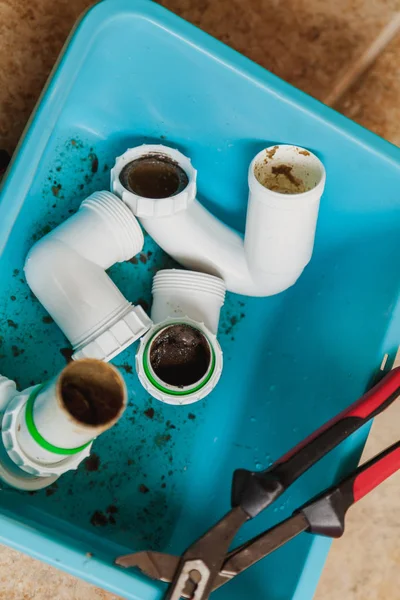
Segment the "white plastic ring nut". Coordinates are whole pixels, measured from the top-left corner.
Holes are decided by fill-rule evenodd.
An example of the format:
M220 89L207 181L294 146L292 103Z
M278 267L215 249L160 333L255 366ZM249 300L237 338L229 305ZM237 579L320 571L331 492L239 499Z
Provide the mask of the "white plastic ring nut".
M151 396L165 403L173 405L188 405L198 401L210 394L217 384L221 376L223 365L223 353L215 335L201 323L194 321L188 317L178 318L169 318L153 326L141 340L140 344L136 357L136 370L140 381L142 385ZM148 357L152 339L159 333L166 328L178 324L188 325L199 330L205 336L210 346L212 356L210 370L204 378L204 382L198 382L190 387L180 388L157 381L151 370Z
M111 171L111 190L127 204L135 215L140 218L162 217L170 216L187 209L189 205L196 197L196 182L197 172L192 165L190 159L177 150L163 145L149 145L146 144L129 149L121 156L116 159L116 163ZM176 164L186 173L188 180L186 187L177 193L168 197L154 198L150 198L139 195L126 188L121 181L121 174L124 168L130 163L136 160L147 157L156 157L157 155L167 159Z
M72 358L76 360L84 358L95 358L107 362L113 358L145 334L152 325L152 321L141 307L129 305L128 312L124 315L112 325L93 339L87 339L82 341L76 348Z
M13 398L7 407L4 414L2 424L2 438L5 450L12 461L21 469L32 476L47 478L53 476L57 477L70 470L75 470L83 460L89 456L92 444L88 445L85 449L76 454L68 456L56 463L52 465L39 464L31 459L24 453L19 444L17 434L17 427L18 417L21 411L24 410L30 394L20 393Z

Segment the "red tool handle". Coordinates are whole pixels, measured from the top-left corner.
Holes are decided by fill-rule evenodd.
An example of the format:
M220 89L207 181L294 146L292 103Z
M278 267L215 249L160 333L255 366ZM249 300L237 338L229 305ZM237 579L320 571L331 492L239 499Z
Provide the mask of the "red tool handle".
M255 516L274 501L300 476L345 439L371 419L387 408L400 394L400 367L390 372L360 399L307 438L280 459L264 472L254 472L241 469L235 472L232 490L232 506L240 505L251 518Z
M338 484L329 489L300 509L310 524L309 532L332 537L340 537L344 532L344 524L345 516L349 508L388 478L400 469L400 441L393 445L361 466L353 473Z
M290 461L288 460L317 438L321 438L322 434L332 429L337 423L341 423L341 429L345 435L340 441L344 439L371 419L385 410L400 394L400 366L387 374L384 378L349 407L340 413L306 438L276 462L280 464ZM356 422L346 421L354 417L360 420ZM350 433L346 434L348 426L352 427Z
M362 465L353 477L353 492L354 502L357 502L374 489L398 470L400 469L400 442L398 442L364 465Z

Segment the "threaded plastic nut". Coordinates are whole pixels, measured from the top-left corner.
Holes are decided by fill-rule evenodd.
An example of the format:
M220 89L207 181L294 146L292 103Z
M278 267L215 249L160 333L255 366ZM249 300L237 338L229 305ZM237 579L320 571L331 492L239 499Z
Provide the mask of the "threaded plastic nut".
M190 203L195 199L196 193L196 182L197 172L192 165L190 159L177 150L163 145L145 145L129 149L122 155L116 159L116 163L111 171L111 190L128 205L135 216L142 218L163 217L170 216L187 209ZM179 165L185 172L188 178L188 183L184 190L170 197L153 199L140 196L124 187L120 179L120 175L124 167L129 163L142 157L157 154L169 157Z
M75 470L84 459L90 455L92 443L79 453L69 456L52 465L38 463L27 456L20 447L18 440L17 424L19 415L24 409L32 389L16 395L9 403L4 413L2 424L2 438L5 450L12 461L21 469L32 476L41 477L59 476L64 473L70 470Z
M153 326L141 340L139 348L136 357L136 368L137 374L142 385L151 396L165 403L173 405L188 405L198 401L210 394L217 384L222 373L223 363L223 353L215 335L212 334L204 324L194 321L188 317L178 318L168 318L164 321ZM155 334L157 332L171 325L183 323L189 325L201 331L205 336L212 347L215 357L215 363L213 372L209 380L197 391L189 392L185 395L176 395L170 394L159 389L149 380L144 368L144 356L148 343Z
M94 358L108 362L126 348L144 335L153 324L151 320L145 312L142 307L129 304L128 309L120 318L104 331L99 334L93 334L90 339L82 341L76 348L72 356L73 360L85 358Z

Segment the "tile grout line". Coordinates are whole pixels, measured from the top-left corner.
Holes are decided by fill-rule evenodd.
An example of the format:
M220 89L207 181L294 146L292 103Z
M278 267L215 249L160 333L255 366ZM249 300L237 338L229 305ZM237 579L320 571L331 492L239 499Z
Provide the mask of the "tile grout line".
M397 12L383 28L375 39L368 47L349 67L334 85L332 89L322 101L329 106L334 107L344 95L360 78L373 64L396 36L400 31L400 12Z

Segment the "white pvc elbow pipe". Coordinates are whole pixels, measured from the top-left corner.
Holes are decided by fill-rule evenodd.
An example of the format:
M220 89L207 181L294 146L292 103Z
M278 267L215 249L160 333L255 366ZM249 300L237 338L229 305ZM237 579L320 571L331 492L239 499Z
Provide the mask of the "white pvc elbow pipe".
M214 276L196 272L172 269L157 272L153 282L153 302L151 315L154 325L141 340L136 359L136 368L139 379L145 389L155 398L169 404L184 405L193 403L209 395L217 384L222 372L223 360L222 351L216 337L221 307L224 303L226 287L222 279ZM198 354L191 350L198 348ZM201 364L195 364L198 358Z
M115 263L130 259L143 248L143 234L135 217L119 199L109 192L96 192L83 201L78 212L37 242L29 252L25 265L25 275L30 288L70 341L74 350L73 359L91 357L107 361L113 358L147 331L152 323L140 306L134 307L120 292L105 271Z
M10 484L21 489L37 489L49 485L62 474L77 467L90 453L93 440L116 423L126 408L127 392L123 379L117 370L110 364L92 359L84 359L71 363L47 383L35 386L18 393L10 381L3 378L0 382L0 419L2 434L1 438L3 445L0 451L0 477ZM8 456L6 461L4 450ZM10 465L10 459L14 466Z
M271 147L259 153L253 160L249 169L249 194L245 238L218 220L196 200L196 171L187 158L179 152L165 146L144 145L129 150L117 160L111 172L111 188L131 209L149 234L163 250L184 266L219 276L224 280L229 291L251 296L269 296L283 291L295 283L310 260L313 246L320 199L325 185L325 171L321 162L314 154L300 147L285 145ZM165 198L150 198L137 195L126 179L121 182L121 173L128 165L145 157L167 157L186 172L188 182L187 187Z

